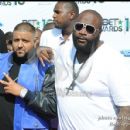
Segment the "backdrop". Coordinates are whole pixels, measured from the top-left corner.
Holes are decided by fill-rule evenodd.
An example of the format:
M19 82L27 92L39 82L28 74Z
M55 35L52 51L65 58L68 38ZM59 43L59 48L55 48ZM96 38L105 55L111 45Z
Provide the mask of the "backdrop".
M104 18L103 31L101 38L105 43L109 44L119 51L125 56L127 60L126 61L130 64L129 58L130 56L130 6L130 2L107 2L81 1L77 2L80 12L86 9L93 9L98 11L103 17ZM13 29L15 25L23 21L27 21L31 23L36 27L42 29L46 23L52 21L53 9L56 3L57 2L35 2L15 1L16 2L10 1L1 1L0 4L0 13L1 11L0 20L0 28L5 32L14 30Z

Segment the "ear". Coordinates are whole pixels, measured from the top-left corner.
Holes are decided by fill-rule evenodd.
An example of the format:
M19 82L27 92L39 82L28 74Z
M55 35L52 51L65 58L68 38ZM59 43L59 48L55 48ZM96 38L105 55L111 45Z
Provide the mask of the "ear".
M69 13L70 17L71 20L75 19L76 15L74 11L72 11Z
M35 37L33 43L34 41L34 48L36 48L36 43L37 41Z

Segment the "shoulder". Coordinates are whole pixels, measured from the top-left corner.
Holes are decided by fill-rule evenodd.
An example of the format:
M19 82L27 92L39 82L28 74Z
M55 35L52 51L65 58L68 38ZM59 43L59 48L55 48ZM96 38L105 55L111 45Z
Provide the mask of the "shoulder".
M121 53L119 52L121 51L118 51L109 45L104 43L103 46L102 44L100 48L99 46L99 50L101 51L99 51L101 55L103 54L108 57L112 57L110 58L114 57L112 58L117 57L123 57Z
M113 69L114 65L116 68L118 66L119 67L124 64L125 60L122 54L118 51L112 47L107 44L104 43L104 44L99 47L96 52L94 56L96 61L100 62L100 64L101 62L103 66L107 66L110 67L110 65Z
M47 30L43 32L42 33L40 40L40 46L48 46L54 48L56 47L52 47L54 46L52 45L57 46L59 42L59 38L60 38L62 34L61 33L61 29L54 28L54 29ZM54 43L56 44L51 44Z
M61 29L56 28L52 28L54 29L47 30L43 32L42 33L42 37L43 35L46 36L51 36L49 35L53 36L57 36L61 34Z
M10 56L12 53L0 53L0 60L1 60Z

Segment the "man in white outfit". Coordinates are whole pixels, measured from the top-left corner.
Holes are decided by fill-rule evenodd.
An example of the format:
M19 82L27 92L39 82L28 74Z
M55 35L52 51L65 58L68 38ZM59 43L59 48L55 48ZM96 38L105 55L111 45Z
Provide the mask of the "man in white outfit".
M122 55L111 48L107 44L103 43L100 39L102 24L102 16L97 12L93 10L84 10L79 16L74 26L74 31L72 35L72 39L68 41L64 44L60 46L57 54L55 58L55 72L56 74L55 85L57 97L57 104L59 124L59 129L62 130L130 130L129 124L130 122L130 74L127 69Z
M58 1L55 6L54 8L53 19L55 27L55 28L45 31L42 33L40 41L40 46L43 46L43 48L39 47L38 50L39 55L44 59L47 60L48 57L49 59L49 55L52 54L51 49L44 47L50 47L52 48L54 52L53 53L57 50L58 47L66 41L69 41L70 39L69 37L73 30L73 25L75 20L79 14L79 9L76 3L76 2L69 1L63 2ZM41 51L42 50L44 51ZM39 53L40 52L42 53Z

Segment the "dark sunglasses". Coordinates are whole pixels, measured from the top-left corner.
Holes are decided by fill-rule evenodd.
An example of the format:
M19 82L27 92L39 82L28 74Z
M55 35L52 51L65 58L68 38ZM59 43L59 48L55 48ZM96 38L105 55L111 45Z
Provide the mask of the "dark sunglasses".
M77 31L79 31L83 29L84 27L89 34L93 34L97 31L95 30L99 30L97 29L92 25L87 24L78 22L74 25L74 29Z

